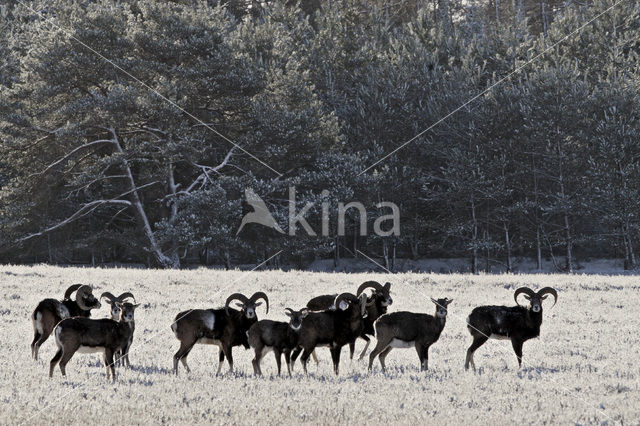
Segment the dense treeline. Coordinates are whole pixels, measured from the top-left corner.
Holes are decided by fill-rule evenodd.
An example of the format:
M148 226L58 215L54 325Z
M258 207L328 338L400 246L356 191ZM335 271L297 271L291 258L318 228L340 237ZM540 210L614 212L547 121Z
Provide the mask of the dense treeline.
M395 257L469 257L474 272L499 263L510 270L515 256L552 259L559 270L573 271L577 260L593 256L625 258L625 268L634 268L640 228L639 1L595 0L586 5L569 2L514 1L460 2L452 0L395 2L346 0L260 3L233 0L220 5L195 1L92 1L50 0L32 2L33 10L12 2L0 8L0 260L15 262L142 262L153 266L176 267L188 262L235 264L260 261L283 249L270 263L291 262L303 266L315 258L354 257L361 251L393 267ZM310 236L301 228L291 237L253 223L235 235L247 206L243 204L245 188L252 188L266 203L286 232L290 187L296 187L296 212L313 201L306 218L318 236ZM337 202L361 201L367 209L367 235L360 235L358 209L347 209L346 235L340 235L335 213L331 213L327 235L321 235L321 204L337 212ZM389 212L375 205L381 201L395 202L401 210L401 235L374 235L373 222Z

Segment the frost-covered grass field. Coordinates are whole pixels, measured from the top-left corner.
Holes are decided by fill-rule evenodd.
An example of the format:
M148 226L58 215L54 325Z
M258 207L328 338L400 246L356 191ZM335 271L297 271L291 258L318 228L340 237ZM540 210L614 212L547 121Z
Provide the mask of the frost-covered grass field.
M6 266L0 268L1 316L0 355L0 422L8 424L127 424L154 423L187 424L197 423L266 424L328 423L527 424L640 424L640 320L637 313L640 302L640 281L635 277L533 275L337 274L297 272L229 272L209 270L172 271ZM333 376L328 348L319 348L320 367L310 364L310 377L303 376L298 363L293 378L275 378L275 363L270 353L263 362L264 377L252 377L251 351L234 348L236 374L216 377L217 347L197 345L189 356L190 374L171 375L172 356L179 345L169 327L176 312L190 308L220 306L231 292L265 290L272 303L268 316L260 306L258 317L285 320L284 307L301 307L310 296L326 292L353 291L365 280L392 281L393 310L410 310L434 313L429 297L454 298L441 339L430 349L430 371L421 374L414 349L394 350L387 359L388 374L380 374L377 360L372 374L367 373L365 362L348 361L348 348L343 349L340 377ZM136 312L136 334L130 357L134 369L120 369L116 385L107 382L100 354L76 354L67 367L67 380L56 370L53 379L48 379L48 364L56 349L52 337L40 348L40 361L31 360L29 345L33 335L30 315L40 299L50 297L60 298L68 285L75 283L93 284L96 293L131 290L143 305ZM491 340L476 352L477 374L463 370L464 355L471 340L464 322L472 307L483 304L513 304L513 290L520 285L557 287L560 299L554 309L546 309L541 338L525 343L523 368L519 370L509 342ZM104 304L94 317L107 317L109 308ZM364 346L359 340L356 352Z

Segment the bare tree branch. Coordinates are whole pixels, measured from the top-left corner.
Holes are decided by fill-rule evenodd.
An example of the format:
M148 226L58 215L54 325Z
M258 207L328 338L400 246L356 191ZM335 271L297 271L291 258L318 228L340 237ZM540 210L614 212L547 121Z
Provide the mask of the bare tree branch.
M47 173L49 170L62 163L71 157L78 152L87 148L99 145L108 144L115 144L114 140L98 140L84 144L76 148L48 166L42 171L34 174L30 176L41 175Z
M55 225L45 229L37 233L30 234L18 240L18 242L22 242L38 236L40 236L60 228L91 213L100 206L106 204L127 204L128 207L132 204L126 200L96 200L86 204L72 215Z
M34 237L43 235L47 233L60 228L74 221L86 216L94 211L99 207L106 204L118 204L127 206L128 208L134 204L127 200L122 200L121 198L141 189L151 186L158 183L158 181L154 181L128 191L121 194L111 199L107 199L95 200L85 204L78 210L70 216L57 224L41 231L40 232L31 234L19 239L18 242L22 242L30 239Z

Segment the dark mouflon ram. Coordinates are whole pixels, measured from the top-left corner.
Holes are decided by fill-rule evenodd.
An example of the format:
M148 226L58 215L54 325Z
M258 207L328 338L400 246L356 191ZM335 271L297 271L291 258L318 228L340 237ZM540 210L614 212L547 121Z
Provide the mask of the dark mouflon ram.
M219 374L226 356L231 370L233 373L233 366L232 347L242 345L248 350L249 346L247 332L252 325L257 322L256 307L261 305L260 298L266 302L266 314L269 309L269 301L267 295L263 292L256 292L249 298L240 293L235 293L228 297L224 308L214 309L194 309L181 312L176 316L171 328L181 345L173 358L174 373L178 375L178 361L182 363L188 373L190 370L187 363L187 356L196 343L217 345L220 349L218 370L216 374ZM229 304L234 300L240 301L236 304L241 310L229 308Z
M360 361L364 356L370 344L370 336L374 336L374 331L373 324L379 317L387 312L388 308L393 302L390 293L391 283L387 282L384 286L376 281L367 281L360 285L355 296L359 297L366 289L373 288L373 293L367 299L367 315L364 324L364 329L360 336L366 342L365 346L361 352L359 357ZM328 295L323 295L312 298L307 304L307 308L312 311L336 310L334 302L337 294L330 294ZM355 348L355 341L349 344L350 352L350 359L353 359Z
M330 294L317 296L313 298L308 301L306 306L309 311L315 312L329 310L335 310L336 308L334 302L338 294Z
M336 308L318 312L310 312L303 320L299 338L298 346L292 354L292 364L302 351L301 361L306 374L307 372L307 361L317 346L329 346L332 357L334 371L337 376L339 371L340 353L343 346L354 342L361 334L364 327L364 318L366 314L366 305L367 297L365 293L358 297L349 293L343 293L335 297L333 304Z
M255 356L252 362L255 375L262 375L261 364L261 360L267 352L273 351L275 356L279 377L281 373L281 356L284 354L289 376L291 376L291 351L297 347L303 320L308 315L309 311L305 308L296 312L290 308L286 308L285 313L289 318L289 322L284 322L268 320L261 320L251 326L247 333L249 345L255 350Z
M125 292L116 297L111 292L103 292L100 297L100 300L106 299L106 303L110 305L111 320L119 321L121 313L121 304L127 299L132 298L135 304L135 298L131 292ZM129 351L132 344L135 329L135 320L128 323L131 329L131 334L125 346L115 354L116 362L119 367L121 363L130 368Z
M119 321L111 319L94 319L82 317L75 317L62 320L55 328L55 338L58 350L50 362L49 376L53 377L54 368L59 363L62 375L66 377L66 365L76 352L85 353L103 352L107 380L112 376L114 383L116 379L114 355L125 346L132 332L129 323L134 321L134 310L139 306L127 302L123 303L117 302L121 311Z
M402 311L382 315L374 324L377 343L370 355L368 367L370 371L377 355L383 372L386 370L385 359L393 348L415 348L419 358L421 371L428 370L428 350L439 338L446 324L447 307L454 300L445 298L436 300L432 298L431 300L436 306L435 316L427 314Z
M374 336L375 332L374 328L374 324L378 318L387 313L389 307L394 302L390 295L390 291L391 283L387 282L384 286L375 281L367 281L358 288L356 295L359 296L367 289L372 288L374 292L367 298L367 315L364 321L364 328L360 336L366 343L359 356L359 360L363 359L370 344L370 336ZM350 346L350 355L353 359L354 346Z
M522 349L525 341L539 336L543 313L542 302L550 293L554 298L554 306L558 297L556 290L550 287L546 287L536 292L528 287L521 287L514 292L514 299L518 306L482 306L474 308L467 319L468 329L473 338L473 342L467 351L465 363L465 370L471 365L475 372L474 352L490 338L510 340L518 360L518 366L522 365ZM521 294L529 301L529 307L521 306L517 300Z
M96 309L101 307L99 300L93 295L91 286L79 284L74 284L66 289L62 302L55 299L43 299L37 306L31 316L34 332L34 337L31 345L32 357L37 360L40 346L46 341L53 331L56 325L63 319L73 317L89 317L91 309ZM70 299L75 291L76 295L74 300Z

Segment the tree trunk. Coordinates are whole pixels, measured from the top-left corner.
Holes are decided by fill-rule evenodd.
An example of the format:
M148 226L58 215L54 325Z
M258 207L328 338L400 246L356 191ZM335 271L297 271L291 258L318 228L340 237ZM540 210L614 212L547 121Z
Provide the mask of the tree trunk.
M625 251L624 269L629 270L634 269L636 265L635 255L631 238L629 230L629 225L623 226L621 230L623 238L623 243Z
M229 250L225 248L224 251L225 270L230 270L232 265L231 264L231 258Z
M573 246L569 215L569 211L567 206L568 202L568 198L566 192L564 177L564 171L562 155L563 155L560 143L559 133L561 132L557 128L558 138L556 145L557 147L558 161L560 196L562 201L563 215L566 250L566 257L565 270L569 273L573 273Z
M48 256L48 260L49 264L53 264L53 257L51 243L50 238L50 234L47 234L47 242Z
M391 266L390 270L395 271L396 259L396 243L395 239L393 243L392 258Z
M419 256L419 242L416 238L412 238L409 243L411 252L412 260L417 260Z
M389 250L387 238L383 238L382 243L383 241L383 257L384 265L387 270L390 270Z
M491 272L490 259L490 248L488 243L489 237L486 228L483 232L483 239L485 243L485 270L486 274Z
M472 259L471 264L472 262L471 269L473 274L479 274L478 255L477 243L478 231L478 227L476 214L475 201L472 195L471 200L471 205L472 223L473 227L472 232Z
M629 248L629 252L630 268L633 269L636 267L636 263L635 254L633 246L633 243L630 235L628 232L627 237L627 241Z
M358 223L354 224L353 246L353 252L354 258L357 258L358 256L358 232L356 232L356 229L358 229Z
M545 3L543 0L541 3L541 20L543 31L545 38L547 34L548 24L546 9Z
M536 231L536 255L537 253L536 260L536 268L538 271L542 271L542 251L541 236L540 227L538 224Z
M503 226L505 233L505 242L507 258L506 259L506 272L509 273L513 272L512 262L511 245L509 234L509 230L506 222L503 222Z
M573 255L572 238L568 215L565 212L564 219L565 230L566 246L566 271L573 274Z
M138 192L136 183L134 178L128 161L114 129L111 129L116 149L122 156L122 167L129 183L131 201L140 225L148 242L150 251L153 255L158 264L165 268L179 269L180 265L179 259L177 255L170 258L163 253L156 239L147 216L145 209Z

